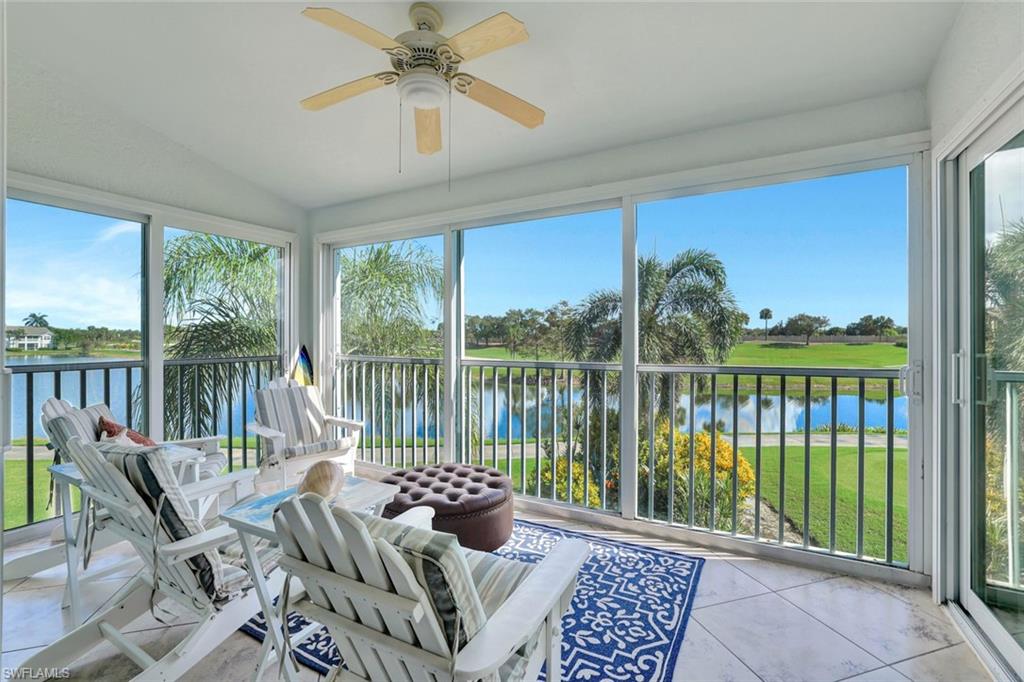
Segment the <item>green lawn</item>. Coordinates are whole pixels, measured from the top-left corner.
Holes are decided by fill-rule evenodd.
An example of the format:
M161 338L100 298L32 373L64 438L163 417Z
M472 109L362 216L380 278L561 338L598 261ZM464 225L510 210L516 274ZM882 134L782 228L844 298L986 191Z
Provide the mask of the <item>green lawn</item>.
M886 481L886 455L885 448L865 448L864 525L864 554L884 559L885 543ZM858 458L857 447L838 447L837 452L836 549L847 552L856 552ZM819 546L827 547L829 539L829 503L830 451L828 447L811 447L811 458L809 527L812 539ZM893 559L906 562L907 515L907 449L894 449L893 530ZM786 447L785 514L802 528L804 474L804 450L802 446ZM761 494L775 509L779 510L779 447L762 447ZM754 465L753 448L743 448L744 456Z
M906 363L908 349L899 347L894 344L880 343L858 344L830 343L812 344L808 346L796 344L782 344L755 342L744 342L734 348L727 362L730 365L785 366L883 368L897 367Z
M892 368L906 364L907 349L886 343L847 344L843 343L822 343L809 345L744 342L734 348L726 364L731 365L775 366L786 367L802 366L817 367ZM496 360L512 360L512 355L503 345L481 348L467 348L466 353L468 357ZM531 349L525 349L516 355L516 360L528 361L537 359ZM539 360L558 360L554 356L542 351Z
M17 527L27 523L26 511L27 505L26 460L11 460L5 461L4 474L4 529ZM55 514L54 508L46 509L50 477L48 469L51 463L51 457L47 456L33 462L34 521L52 518ZM73 490L73 506L77 510L79 494Z
M559 358L543 350L539 353L539 357L532 349L521 349L514 358L509 350L503 346L492 346L481 348L467 348L465 354L469 357L482 359L501 360L513 360L524 361L539 360L543 361L558 360Z

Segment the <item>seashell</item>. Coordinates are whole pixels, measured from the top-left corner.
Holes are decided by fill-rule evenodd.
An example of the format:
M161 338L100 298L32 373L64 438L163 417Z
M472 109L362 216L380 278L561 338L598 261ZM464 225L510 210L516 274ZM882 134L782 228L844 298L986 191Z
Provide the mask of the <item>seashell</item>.
M322 460L309 468L305 473L298 487L298 493L314 492L327 500L333 499L341 490L345 482L345 475L341 467L333 461Z

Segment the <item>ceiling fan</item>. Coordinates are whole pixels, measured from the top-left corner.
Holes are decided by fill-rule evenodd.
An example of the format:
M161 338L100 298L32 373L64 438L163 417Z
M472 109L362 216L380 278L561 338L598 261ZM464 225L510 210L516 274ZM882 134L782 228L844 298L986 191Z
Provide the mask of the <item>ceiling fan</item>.
M302 100L301 105L308 110L320 110L361 94L395 83L402 101L414 106L417 150L420 154L433 154L441 149L441 106L451 89L531 129L543 124L545 114L543 110L479 78L459 71L463 63L503 48L525 41L528 37L525 25L506 12L501 12L451 37L439 35L443 22L440 12L427 2L417 2L410 7L409 14L414 28L393 38L331 8L309 7L302 12L305 16L353 37L388 54L392 70L376 73L329 89Z

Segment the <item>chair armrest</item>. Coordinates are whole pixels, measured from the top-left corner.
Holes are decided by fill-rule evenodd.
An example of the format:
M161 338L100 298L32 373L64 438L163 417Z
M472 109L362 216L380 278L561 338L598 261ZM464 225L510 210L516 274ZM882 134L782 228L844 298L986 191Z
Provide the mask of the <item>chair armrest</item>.
M216 527L178 541L160 546L157 551L168 563L176 563L186 560L203 552L215 549L238 538L236 531L227 525Z
M418 528L432 530L432 520L435 514L435 510L431 507L422 506L411 508L390 520Z
M279 438L283 440L286 437L284 433L263 425L258 422L253 421L246 425L246 430L260 436L272 439Z
M325 423L330 425L349 429L362 431L363 427L363 423L358 421L332 416L324 416Z
M220 448L220 441L223 437L222 434L202 437L163 441L158 445L172 445L190 449L200 450L205 454L213 454L219 452Z
M573 539L562 539L522 582L479 631L458 654L454 675L456 680L477 680L494 672L540 628L547 617L558 607L563 594L573 582L589 554L589 548L584 541Z
M252 481L257 475L258 471L254 469L248 469L200 480L181 486L181 490L186 500L195 500L224 492L244 482Z

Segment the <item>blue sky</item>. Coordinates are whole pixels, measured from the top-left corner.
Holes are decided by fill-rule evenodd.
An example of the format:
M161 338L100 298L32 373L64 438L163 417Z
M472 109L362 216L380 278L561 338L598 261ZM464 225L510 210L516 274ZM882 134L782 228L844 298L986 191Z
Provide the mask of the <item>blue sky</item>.
M891 316L899 325L907 324L907 170L902 167L646 203L637 208L638 252L667 259L686 248L709 249L725 263L730 288L755 326L760 308L772 308L775 322L801 312L828 316L833 324L844 325L866 314ZM620 221L618 209L472 230L465 236L466 314L499 314L509 308L546 308L563 299L575 304L596 288L620 288Z
M8 324L21 324L24 317L31 312L46 314L51 325L59 327L85 327L91 325L125 329L139 329L141 316L141 280L140 273L142 229L139 223L9 199L7 206L7 236L6 315Z
M865 314L891 316L899 325L907 322L907 170L902 167L646 203L637 207L638 252L668 258L684 248L705 248L725 262L729 284L743 310L756 322L760 307L772 308L775 322L800 312L829 316L833 324L844 325ZM54 326L104 326L139 329L141 228L137 223L12 200L8 203L7 320L17 325L28 312L46 313ZM620 211L615 209L470 230L465 235L466 314L500 314L511 308L546 308L564 299L575 305L592 291L621 286ZM440 256L442 248L440 236L421 241Z

